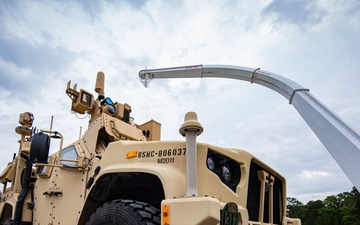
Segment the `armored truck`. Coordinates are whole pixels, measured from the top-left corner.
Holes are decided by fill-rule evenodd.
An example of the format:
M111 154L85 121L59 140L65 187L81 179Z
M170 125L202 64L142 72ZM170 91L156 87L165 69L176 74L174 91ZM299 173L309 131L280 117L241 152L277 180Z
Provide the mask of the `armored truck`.
M184 137L178 141L161 140L161 124L153 119L143 124L136 124L131 115L132 108L129 104L116 102L105 96L104 87L104 73L98 72L95 87L96 97L90 92L82 89L78 90L76 83L72 88L70 80L65 91L71 100L71 110L76 113L89 115L88 128L78 140L63 147L63 135L58 131L42 129L33 129L34 115L29 112L21 113L19 119L20 125L15 129L20 138L18 151L1 174L0 181L3 185L0 207L0 224L54 225L64 224L93 225L108 224L141 225L217 225L257 225L264 224L301 225L300 220L287 217L286 200L286 180L282 175L250 153L240 149L224 148L210 144L197 142L197 138L204 130L195 112L185 113L184 123L179 124L179 134ZM58 139L58 150L52 154L48 154L52 139Z

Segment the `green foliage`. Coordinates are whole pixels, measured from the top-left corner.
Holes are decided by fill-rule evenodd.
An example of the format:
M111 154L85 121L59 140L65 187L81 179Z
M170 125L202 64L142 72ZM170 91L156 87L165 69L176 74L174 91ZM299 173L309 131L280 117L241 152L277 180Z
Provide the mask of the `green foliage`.
M360 225L360 194L354 186L351 192L344 192L339 194L326 197L323 201L319 200L314 201L310 201L305 205L301 202L295 198L287 197L287 203L288 201L287 207L290 211L290 217L294 218L298 218L302 220L302 225Z

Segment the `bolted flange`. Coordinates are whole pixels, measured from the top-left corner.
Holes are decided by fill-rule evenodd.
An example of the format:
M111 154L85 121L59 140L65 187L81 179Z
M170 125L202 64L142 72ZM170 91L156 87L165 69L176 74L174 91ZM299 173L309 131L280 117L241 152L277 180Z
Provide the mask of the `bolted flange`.
M203 131L203 128L201 124L198 121L197 114L194 112L187 112L185 115L184 122L181 126L179 130L179 133L183 136L185 136L187 131L188 132L191 131L195 131L198 137Z

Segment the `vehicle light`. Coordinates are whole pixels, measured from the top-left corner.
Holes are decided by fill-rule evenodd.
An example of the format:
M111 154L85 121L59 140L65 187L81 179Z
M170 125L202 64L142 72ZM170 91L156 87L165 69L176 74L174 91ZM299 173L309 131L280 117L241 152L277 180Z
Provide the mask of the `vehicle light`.
M101 105L108 104L109 105L113 105L114 104L112 100L108 97L105 98L105 99L101 101Z
M221 169L221 176L224 182L224 183L229 184L232 178L231 175L231 170L229 166L225 164L224 164Z
M114 105L107 105L107 110L109 113L114 115L116 113L116 109Z
M212 157L208 157L207 160L207 167L212 171L214 171L216 167L215 159Z
M132 152L128 152L126 155L126 158L129 158L127 159L137 157L137 153L139 152L135 151L130 151Z
M169 212L169 205L164 205L162 208L162 215L163 225L167 225L171 224L169 222L169 215L170 217Z

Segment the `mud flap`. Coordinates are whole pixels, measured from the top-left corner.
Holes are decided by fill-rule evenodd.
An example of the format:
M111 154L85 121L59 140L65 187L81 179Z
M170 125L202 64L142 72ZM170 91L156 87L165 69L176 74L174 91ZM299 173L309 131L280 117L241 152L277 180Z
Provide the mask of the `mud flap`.
M227 203L222 211L220 225L238 225L239 223L239 213L237 204L232 202L228 202L230 203Z

